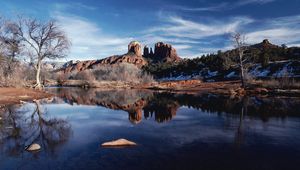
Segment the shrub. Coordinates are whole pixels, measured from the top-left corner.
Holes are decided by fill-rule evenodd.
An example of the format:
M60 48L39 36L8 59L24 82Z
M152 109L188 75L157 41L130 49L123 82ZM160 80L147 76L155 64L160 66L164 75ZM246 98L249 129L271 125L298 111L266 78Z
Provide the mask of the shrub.
M28 73L26 69L28 69L27 68L16 62L12 67L8 68L6 64L5 66L5 63L0 63L0 87L21 87L26 85L27 76L26 74Z
M118 81L136 83L145 83L154 82L153 76L149 74L146 72L144 72L133 64L123 63L119 63L121 64L109 65L104 65L94 69L95 70L88 70L82 71L78 73L74 76L74 79L81 80L88 80L107 81Z
M76 74L74 78L74 79L81 80L86 80L91 81L95 80L95 77L92 71L90 70L84 70L86 71L82 71Z

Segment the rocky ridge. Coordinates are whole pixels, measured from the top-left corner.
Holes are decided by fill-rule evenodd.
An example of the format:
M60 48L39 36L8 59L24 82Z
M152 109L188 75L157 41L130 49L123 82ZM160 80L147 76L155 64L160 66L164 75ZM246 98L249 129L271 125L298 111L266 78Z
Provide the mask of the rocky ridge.
M129 43L128 47L128 51L126 54L120 55L115 55L102 59L98 60L94 60L78 61L75 64L74 62L70 63L64 67L59 70L65 73L69 73L78 72L88 69L97 69L97 67L100 67L104 65L113 65L122 63L126 63L133 64L140 68L148 64L148 62L177 62L181 60L181 59L178 55L175 48L172 47L172 45L161 42L156 43L155 46L154 53L151 47L149 50L149 47L145 46L143 50L144 50L142 55L142 45L137 41L133 41Z

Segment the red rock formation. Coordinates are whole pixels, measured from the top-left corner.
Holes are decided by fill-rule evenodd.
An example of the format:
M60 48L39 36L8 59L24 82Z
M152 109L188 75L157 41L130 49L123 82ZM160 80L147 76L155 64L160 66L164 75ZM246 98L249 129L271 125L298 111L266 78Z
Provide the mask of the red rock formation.
M128 48L128 54L131 53L135 54L136 55L141 57L142 56L141 47L140 43L137 41L133 41L129 43Z
M149 51L149 47L145 46L144 51L144 57L150 59L154 62L177 62L181 60L181 59L178 55L175 48L172 47L172 45L163 43L164 42L159 42L155 44L154 54L152 48Z
M147 64L147 62L142 56L141 47L140 43L136 41L132 41L128 46L128 51L126 54L122 55L116 55L112 56L99 60L94 60L80 61L67 67L66 68L61 70L65 73L78 72L83 71L87 69L94 69L98 67L100 67L104 65L111 65L123 63L128 63L133 64L140 68L145 65Z
M74 64L69 65L69 66L61 70L65 73L78 72L88 69L95 69L104 65L112 65L122 63L128 63L133 64L140 68L149 63L144 59L146 58L151 59L151 61L156 62L177 62L181 60L181 59L177 54L176 50L170 44L166 44L162 42L159 42L155 44L154 54L152 48L149 49L149 47L145 46L143 55L142 56L141 45L138 41L133 41L129 43L128 47L128 51L126 54L122 55L116 55L105 58L100 60L96 60L80 61Z
M155 46L154 55L157 60L164 62L172 62L176 61L175 62L180 60L180 58L177 54L176 49L171 46L170 44L166 44L162 42L159 42L155 44Z

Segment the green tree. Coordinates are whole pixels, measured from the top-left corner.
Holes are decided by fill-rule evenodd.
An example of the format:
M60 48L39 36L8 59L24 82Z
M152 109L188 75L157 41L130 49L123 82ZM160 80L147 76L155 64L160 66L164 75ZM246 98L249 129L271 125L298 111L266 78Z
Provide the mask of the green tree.
M267 52L263 52L262 56L261 57L261 63L262 67L267 67L268 66L270 57L268 53Z

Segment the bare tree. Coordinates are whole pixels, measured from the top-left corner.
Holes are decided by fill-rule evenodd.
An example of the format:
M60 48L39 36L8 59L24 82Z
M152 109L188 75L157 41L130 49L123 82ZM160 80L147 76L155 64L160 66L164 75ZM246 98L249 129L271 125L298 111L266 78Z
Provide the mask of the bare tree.
M26 54L29 58L36 71L36 83L34 86L35 88L40 89L43 87L41 83L41 77L40 73L41 73L42 62L46 59L53 59L64 58L68 52L71 44L66 35L59 27L55 21L41 22L34 19L26 19L19 17L18 21L9 23L8 27L12 33L22 40L27 54Z
M8 21L5 20L0 18L0 25L1 23L0 30L0 39L1 49L2 63L2 68L4 72L4 76L10 78L10 77L14 72L18 64L18 60L17 59L19 56L20 55L22 46L20 37L19 37L14 33L10 31Z
M245 36L240 33L234 33L232 36L234 43L238 53L239 62L240 74L241 83L243 88L245 88L245 68L244 61L245 63L247 59L245 57L245 52L247 48L247 46L245 42Z

